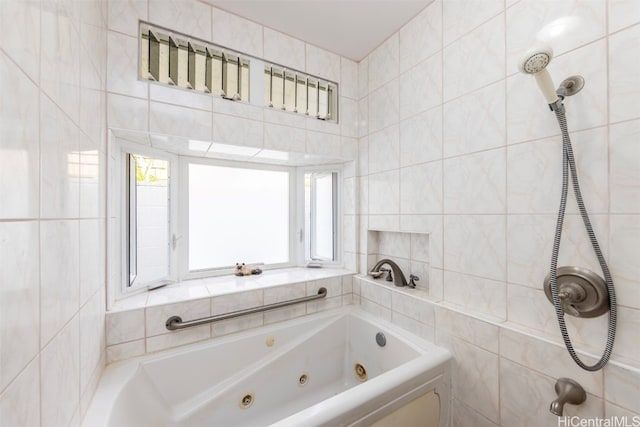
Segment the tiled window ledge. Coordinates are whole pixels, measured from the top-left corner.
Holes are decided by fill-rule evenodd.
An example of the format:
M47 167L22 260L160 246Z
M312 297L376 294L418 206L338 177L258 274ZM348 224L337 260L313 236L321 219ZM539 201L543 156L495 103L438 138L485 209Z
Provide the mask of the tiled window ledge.
M242 277L226 276L189 281L133 296L117 302L106 314L107 356L108 363L244 330L350 304L352 303L352 272L346 269L324 268L319 269L290 268L266 271L261 275ZM165 322L168 317L178 315L187 320L210 316L316 294L320 287L327 288L328 293L326 298L283 308L176 331L166 330Z

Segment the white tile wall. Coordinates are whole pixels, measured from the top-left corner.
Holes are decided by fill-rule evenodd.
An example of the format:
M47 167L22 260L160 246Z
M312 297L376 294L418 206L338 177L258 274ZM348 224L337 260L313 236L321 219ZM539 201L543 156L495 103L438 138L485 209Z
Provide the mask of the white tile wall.
M401 166L407 166L415 164L419 164L435 160L439 160L442 156L443 139L442 138L442 107L436 107L411 117L400 122L400 162Z
M40 348L39 335L40 328L39 319L39 310L40 292L39 287L38 224L34 220L24 222L6 222L0 223L0 256L7 265L14 268L3 268L0 273L3 301L11 299L11 303L4 306L0 315L3 325L11 325L0 328L0 356L3 368L0 372L0 389L4 389L21 371L33 357L37 355Z
M305 60L305 43L299 40L269 28L264 28L264 59L267 61L272 61L277 64L285 64L293 68L304 72L306 67Z
M430 266L429 301L356 282L341 298L306 305L306 313L353 301L362 307L451 349L457 357L452 425L551 425L547 409L557 371L522 350L536 348L536 354L562 355L552 311L538 286L548 257L557 193L558 130L531 78L517 73L517 57L537 39L553 44L556 56L549 67L557 83L566 75L581 73L588 82L581 94L565 102L588 208L618 288L621 310L615 361L602 374L602 378L577 373L590 393L587 405L569 408L570 413L585 416L638 413L637 297L639 214L635 201L640 185L634 162L640 86L637 56L639 21L635 0L520 1L436 0L358 64L197 1L111 0L107 2L61 2L49 8L34 2L0 2L0 24L7 34L0 42L2 116L14 115L0 125L0 252L21 243L23 252L11 253L17 264L31 267L28 275L2 268L2 318L18 309L38 342L25 341L10 355L0 352L4 368L0 376L0 424L66 425L80 422L105 357L102 357L104 207L92 206L104 196L104 172L83 175L81 154L97 150L99 163L104 162L105 127L149 131L256 147L288 149L339 157L357 144L358 178L348 229L429 232L428 247L420 251ZM323 123L182 92L175 96L138 79L138 18L321 76L341 84L342 106L350 123ZM144 330L155 309L139 315L134 328L108 331L106 358L112 361L278 320L297 312L251 318L247 323L208 327L178 334ZM596 269L575 214L568 221L562 262L579 262ZM586 325L571 319L569 327L581 348L597 353L606 329L605 318ZM370 260L364 251L368 236L354 236L348 247L360 252L345 256L360 259L361 270ZM548 30L562 16L567 33L555 38ZM1 330L2 347L16 340L15 333ZM113 312L108 325L131 324ZM206 299L202 311L213 311L213 300ZM260 293L253 296L264 301L279 297ZM4 99L11 99L11 109L5 108Z
M0 25L5 33L0 43L0 71L2 75L0 109L0 255L2 262L0 274L0 426L78 425L87 407L81 403L91 398L104 364L104 289L105 195L104 166L106 139L106 30L105 26L106 2L64 1L46 2L11 1L0 3Z
M0 192L3 196L3 202L0 206L0 218L36 218L39 213L39 123L38 119L39 95L38 88L5 52L0 52L0 74L4 77L0 83L0 89L4 95L0 100L0 109L3 115L3 122L0 128L0 137L2 153L0 157ZM0 8L7 8L15 2L3 2ZM36 118L35 120L24 120L25 117ZM9 16L2 10L2 17Z
M442 19L441 9L443 1L437 0L399 30L399 51L400 73L403 73L413 66L416 65L441 49Z
M436 316L436 342L458 350L460 368L474 366L454 381L454 413L451 425L550 425L556 421L547 415L555 378L568 374L585 383L590 401L586 406L569 409L572 415L640 414L640 407L601 386L616 377L610 370L590 375L577 369L563 349L553 310L540 287L548 268L560 192L561 142L558 126L531 77L517 72L517 60L534 42L550 42L556 54L548 68L557 85L568 75L581 74L587 83L583 91L565 102L582 191L598 239L613 275L618 296L619 320L614 360L635 375L640 364L637 349L638 295L639 221L637 201L640 184L637 137L640 99L639 62L635 60L640 19L636 2L624 0L512 1L436 0L398 32L400 46L397 63L389 40L363 60L359 67L360 116L369 122L360 132L360 187L368 192L359 196L360 233L368 229L422 231L429 234L430 301L439 301ZM569 202L559 265L578 265L600 272L574 201ZM601 353L607 329L606 316L590 320L567 318L570 333L578 349L595 356ZM370 157L380 144L377 132L399 125L401 175L379 169L381 163ZM388 307L374 297L376 293L361 284L361 306L384 317L402 319L407 308ZM477 336L461 319L485 319L493 334ZM442 164L441 171L421 178L405 166ZM370 264L377 260L365 254L372 233L359 237L360 259ZM441 198L443 211L421 211L428 205ZM417 213L411 207L411 191L421 195ZM393 84L399 69L399 100L387 85ZM472 390L490 383L480 394L466 393L461 385L469 385ZM436 84L417 98L424 84ZM551 358L560 360L556 366L544 362ZM515 390L527 390L519 400ZM489 379L479 367L492 371ZM411 329L410 322L398 321L404 327ZM637 383L626 395L637 393ZM441 100L431 105L432 95Z
M244 278L221 277L198 280L191 284L183 284L154 291L149 297L129 307L119 303L118 311L112 310L106 314L106 359L108 363L162 350L265 325L352 303L351 274L342 269L338 275L315 280L303 280L311 276L303 270L291 272L269 272L262 276ZM190 320L317 294L319 287L325 287L328 292L328 298L243 317L176 331L168 331L164 325L169 316L178 315L185 320ZM328 269L323 269L328 276L336 274Z

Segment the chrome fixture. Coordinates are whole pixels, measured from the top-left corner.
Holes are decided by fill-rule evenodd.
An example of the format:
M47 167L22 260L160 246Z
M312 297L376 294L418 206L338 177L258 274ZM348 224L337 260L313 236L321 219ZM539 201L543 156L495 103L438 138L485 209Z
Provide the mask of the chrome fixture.
M565 97L578 93L584 86L584 79L580 76L571 76L563 81L557 90L553 90L553 82L546 68L552 59L553 52L550 46L538 46L529 50L520 60L519 69L524 73L533 75L550 108L554 112L562 134L562 182L560 204L553 243L549 274L544 285L547 295L553 303L560 331L567 350L576 364L586 371L597 371L606 365L612 353L616 330L617 308L615 290L611 274L592 227L582 196L563 103ZM570 175L576 201L592 247L600 265L604 279L587 270L576 267L557 267L568 193ZM568 333L564 317L565 313L581 317L594 317L605 313L609 311L608 333L603 353L599 361L592 365L586 365L576 353Z
M382 259L372 268L369 274L376 278L380 276L376 274L386 270L380 268L385 264L391 267L391 272L388 273L386 280L394 282L395 286L402 287L407 287L408 285L407 281L404 275L399 267L396 263L389 259Z
M295 304L307 302L325 298L327 294L327 290L325 287L321 287L316 295L308 296L290 300L274 303L262 306L245 309L223 314L187 321L183 321L180 316L171 316L166 320L165 325L168 330L177 330L213 322L235 318L247 315L266 311L284 307Z
M385 346L387 341L386 338L385 334L382 332L378 332L375 337L376 338L376 342L380 347L384 347Z
M558 416L562 416L565 403L577 405L584 403L586 400L586 393L582 386L574 380L567 378L559 378L555 384L555 390L558 398L553 401L552 402L549 409L551 413Z

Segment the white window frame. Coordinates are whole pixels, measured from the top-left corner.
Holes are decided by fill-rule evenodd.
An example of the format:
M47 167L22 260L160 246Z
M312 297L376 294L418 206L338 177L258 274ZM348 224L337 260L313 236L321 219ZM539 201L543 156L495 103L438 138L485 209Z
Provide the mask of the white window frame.
M118 141L118 154L114 159L114 170L120 172L114 174L112 183L115 187L120 189L119 208L120 212L121 244L120 250L121 294L127 294L142 290L152 289L176 282L178 278L178 258L176 248L176 239L179 219L177 203L173 202L178 199L178 185L180 172L178 165L178 156L164 151L136 144ZM168 161L169 165L169 177L168 181L169 193L169 221L168 228L170 245L169 268L167 277L159 281L145 284L130 285L130 277L128 253L129 248L128 207L128 193L126 189L130 183L126 181L126 157L130 154L137 154Z
M305 174L321 172L337 174L337 183L336 194L333 196L336 203L335 212L336 230L335 237L336 259L332 261L322 261L321 264L331 267L340 267L343 263L342 240L343 233L342 230L342 203L343 165L334 164L328 165L297 167L298 199L300 202L297 205L297 230L298 240L297 245L298 265L306 265L313 260L306 258L306 247L309 243L305 241L304 236L306 235L305 224L305 208L304 204L305 196L305 189L304 184Z
M114 300L169 284L186 280L233 274L234 268L223 268L189 272L188 253L188 167L189 163L249 169L284 171L289 172L289 262L259 266L264 270L268 270L298 266L305 266L310 260L305 257L305 237L304 175L310 172L337 172L336 217L337 260L322 263L329 267L340 267L343 261L342 244L342 205L343 165L339 164L297 167L256 163L239 160L224 160L194 157L170 153L165 150L131 142L113 136L110 143L108 203L115 229L109 235L121 240L109 244L109 277L118 277L119 283L112 283L110 294ZM129 240L127 223L128 209L126 186L126 156L130 153L161 159L169 162L169 207L170 259L169 274L166 280L155 283L129 286L129 274L127 254Z
M178 235L179 247L181 248L179 258L179 277L183 280L234 274L235 268L216 268L194 271L189 271L189 226L188 222L189 214L189 206L188 193L189 185L188 168L189 164L197 164L244 169L289 172L289 262L283 263L260 265L261 270L268 270L291 267L297 265L296 246L296 212L298 203L296 187L298 187L296 170L292 167L213 159L181 156L180 161L181 178L179 185L179 217L181 234ZM245 260L237 260L242 263Z

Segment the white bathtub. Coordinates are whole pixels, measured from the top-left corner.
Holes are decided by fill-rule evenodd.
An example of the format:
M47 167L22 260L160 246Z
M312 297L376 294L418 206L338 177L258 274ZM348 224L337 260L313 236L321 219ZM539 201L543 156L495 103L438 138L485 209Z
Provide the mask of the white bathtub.
M201 343L113 364L106 368L83 423L86 427L199 426L317 426L370 425L392 413L407 416L397 411L420 396L435 395L436 409L422 425L446 427L449 410L449 352L352 307L304 317ZM357 363L366 370L366 380L359 379L354 371ZM386 335L386 344L383 348L375 342L378 331Z

